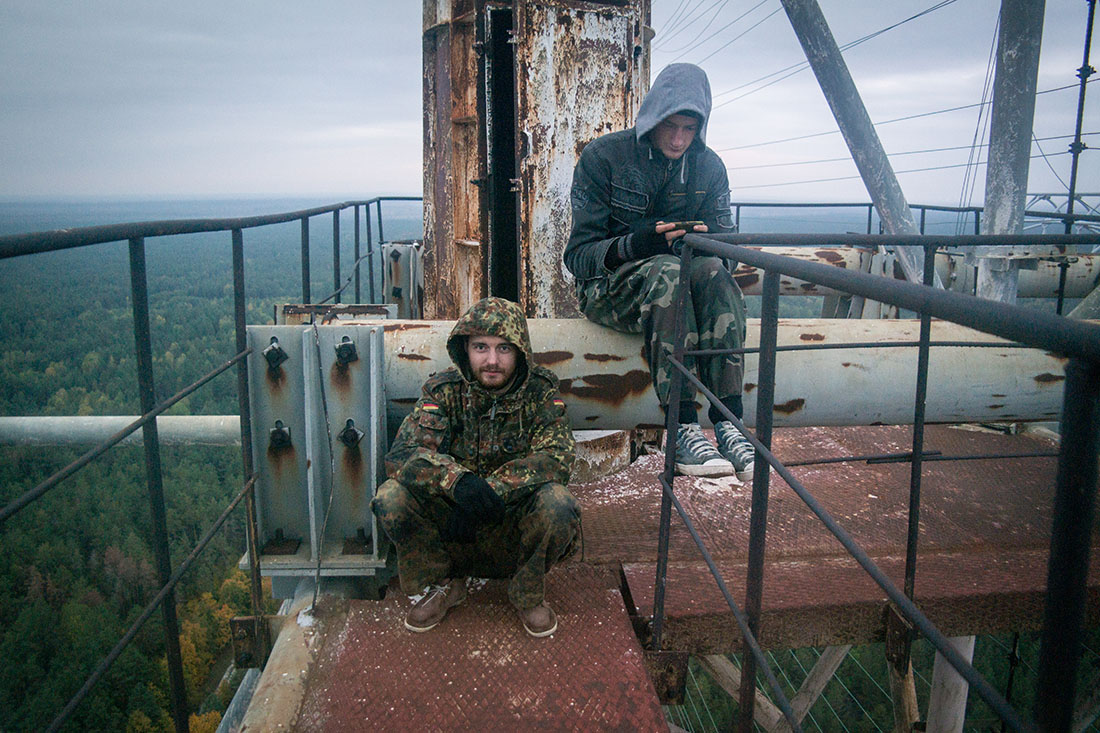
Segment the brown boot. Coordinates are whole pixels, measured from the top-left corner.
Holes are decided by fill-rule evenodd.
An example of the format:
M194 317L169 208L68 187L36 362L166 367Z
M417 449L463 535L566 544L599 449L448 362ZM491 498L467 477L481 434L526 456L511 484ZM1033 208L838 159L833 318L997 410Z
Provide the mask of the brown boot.
M556 613L544 602L529 609L518 609L518 615L527 633L536 638L546 637L554 633L557 628L557 622Z
M440 623L450 609L464 601L467 595L466 578L458 578L439 585L431 585L425 594L410 610L405 619L405 627L409 630L415 632L425 632L433 628Z

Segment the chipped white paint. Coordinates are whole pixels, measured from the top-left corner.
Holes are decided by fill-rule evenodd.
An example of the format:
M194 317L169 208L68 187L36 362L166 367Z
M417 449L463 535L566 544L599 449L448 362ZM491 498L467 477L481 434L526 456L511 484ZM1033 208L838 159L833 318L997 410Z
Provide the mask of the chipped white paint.
M870 347L778 353L775 426L909 424L913 418L917 348ZM537 358L557 373L572 425L579 429L620 429L663 422L649 379L648 367L641 354L642 337L618 333L582 319L532 319L528 324ZM934 347L931 354L926 419L931 422L1006 421L1049 421L1059 417L1064 377L1063 360L1042 351L1001 345L992 347ZM403 353L415 357L387 359L385 378L391 431L420 395L420 387L429 374L450 365L444 346L453 322L416 322L417 328L402 328L409 323L390 321L386 333L386 353ZM781 319L777 342L782 345L913 342L919 339L919 320ZM949 322L933 321L932 341L1006 342ZM758 358L752 353L746 357L744 405L748 424L754 424ZM759 320L749 319L747 346L759 344Z

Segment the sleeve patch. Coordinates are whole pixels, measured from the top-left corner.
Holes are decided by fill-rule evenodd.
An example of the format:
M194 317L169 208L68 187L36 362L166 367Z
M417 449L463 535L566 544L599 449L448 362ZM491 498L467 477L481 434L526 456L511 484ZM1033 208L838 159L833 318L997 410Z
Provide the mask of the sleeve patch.
M441 409L438 404L430 402L423 402L420 407L422 411L431 412L437 412Z

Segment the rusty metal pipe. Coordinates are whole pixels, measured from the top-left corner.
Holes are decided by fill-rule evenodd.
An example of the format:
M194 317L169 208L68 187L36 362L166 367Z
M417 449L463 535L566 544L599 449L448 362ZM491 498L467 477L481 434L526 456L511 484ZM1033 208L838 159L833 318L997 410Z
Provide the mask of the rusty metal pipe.
M919 320L780 319L777 340L779 345L834 345L855 342L882 342L882 346L781 353L777 366L775 425L780 426L911 424L917 349L912 347L889 348L888 343L919 341ZM1060 413L1065 360L1044 351L1011 346L997 338L948 322L932 321L931 340L1006 344L982 348L934 347L931 352L926 420L931 423L979 421L1053 421ZM528 321L537 362L551 368L559 377L572 424L579 429L622 429L640 425L659 426L663 423L639 336L619 333L582 319L533 319ZM453 321L374 321L384 326L387 358L385 372L388 418L392 430L418 400L422 383L432 373L451 365L444 346ZM744 404L746 420L755 423L758 357L752 353L746 355ZM759 343L759 321L749 319L747 346Z

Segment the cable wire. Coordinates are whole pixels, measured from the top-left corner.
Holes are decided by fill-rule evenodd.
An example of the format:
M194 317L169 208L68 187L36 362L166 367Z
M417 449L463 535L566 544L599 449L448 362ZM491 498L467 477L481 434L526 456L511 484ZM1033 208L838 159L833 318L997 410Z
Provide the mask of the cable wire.
M700 35L708 30L726 4L728 4L729 0L720 0L722 4L715 8L714 14L702 29L698 35ZM667 51L663 51L666 53L679 53L688 51L701 45L704 41L692 40L680 48ZM719 0L716 0L715 6ZM713 33L708 39L714 35ZM667 43L670 39L666 39ZM714 33L720 32L719 30Z
M993 86L996 50L1000 25L999 15L995 25L987 61L987 66L977 121L968 159L968 166L965 173L960 193L959 203L960 207L966 206L972 201L977 179L977 161L980 156L980 141L985 139L985 134L991 114L985 114ZM955 234L960 234L965 223L964 218L961 214L957 214Z
M710 6L700 11L697 15L687 18L685 13L685 19L680 22L679 27L672 31L661 41L654 44L657 51L669 42L675 37L694 24L713 8L721 2L723 7L729 0L713 0ZM700 6L704 0L700 0Z
M825 131L775 140L728 147L714 150L719 153L797 141L841 133L839 129ZM979 102L899 117L872 123L876 128L883 125L906 121L978 107L987 103ZM1077 89L1077 85L1067 85L1037 92L1036 96L1071 89ZM1087 83L1092 83L1098 80L1094 79Z
M731 186L730 190L738 190L758 188L770 188L794 185L854 180L862 177L858 175L836 177L765 184L761 184L738 186ZM934 166L895 171L895 175L904 175L902 174L947 170L955 168L964 167L969 164L951 164L940 166ZM1070 155L1069 151L1054 155ZM978 165L986 165L987 161L979 161ZM1030 156L1034 159L1041 156Z
M759 0L761 1L747 11L738 16L718 30L695 44L693 44L687 49L695 48L706 43L726 29L735 24L760 7L770 0ZM684 55L685 51L671 61L676 61ZM674 50L668 53L676 53Z
M776 9L756 23L711 53L699 60L697 63L701 64L712 57L719 52L757 28L780 11L780 9Z
M810 67L809 61L804 61L768 75L755 81L732 88L714 95L715 99L757 82L791 69L791 73L760 86L734 98L713 106L712 110L719 108L788 78ZM878 36L895 29L911 21L938 10L957 1L958 0L941 0L943 1L903 20L873 32L867 35L843 45L839 49L843 52L862 44Z

